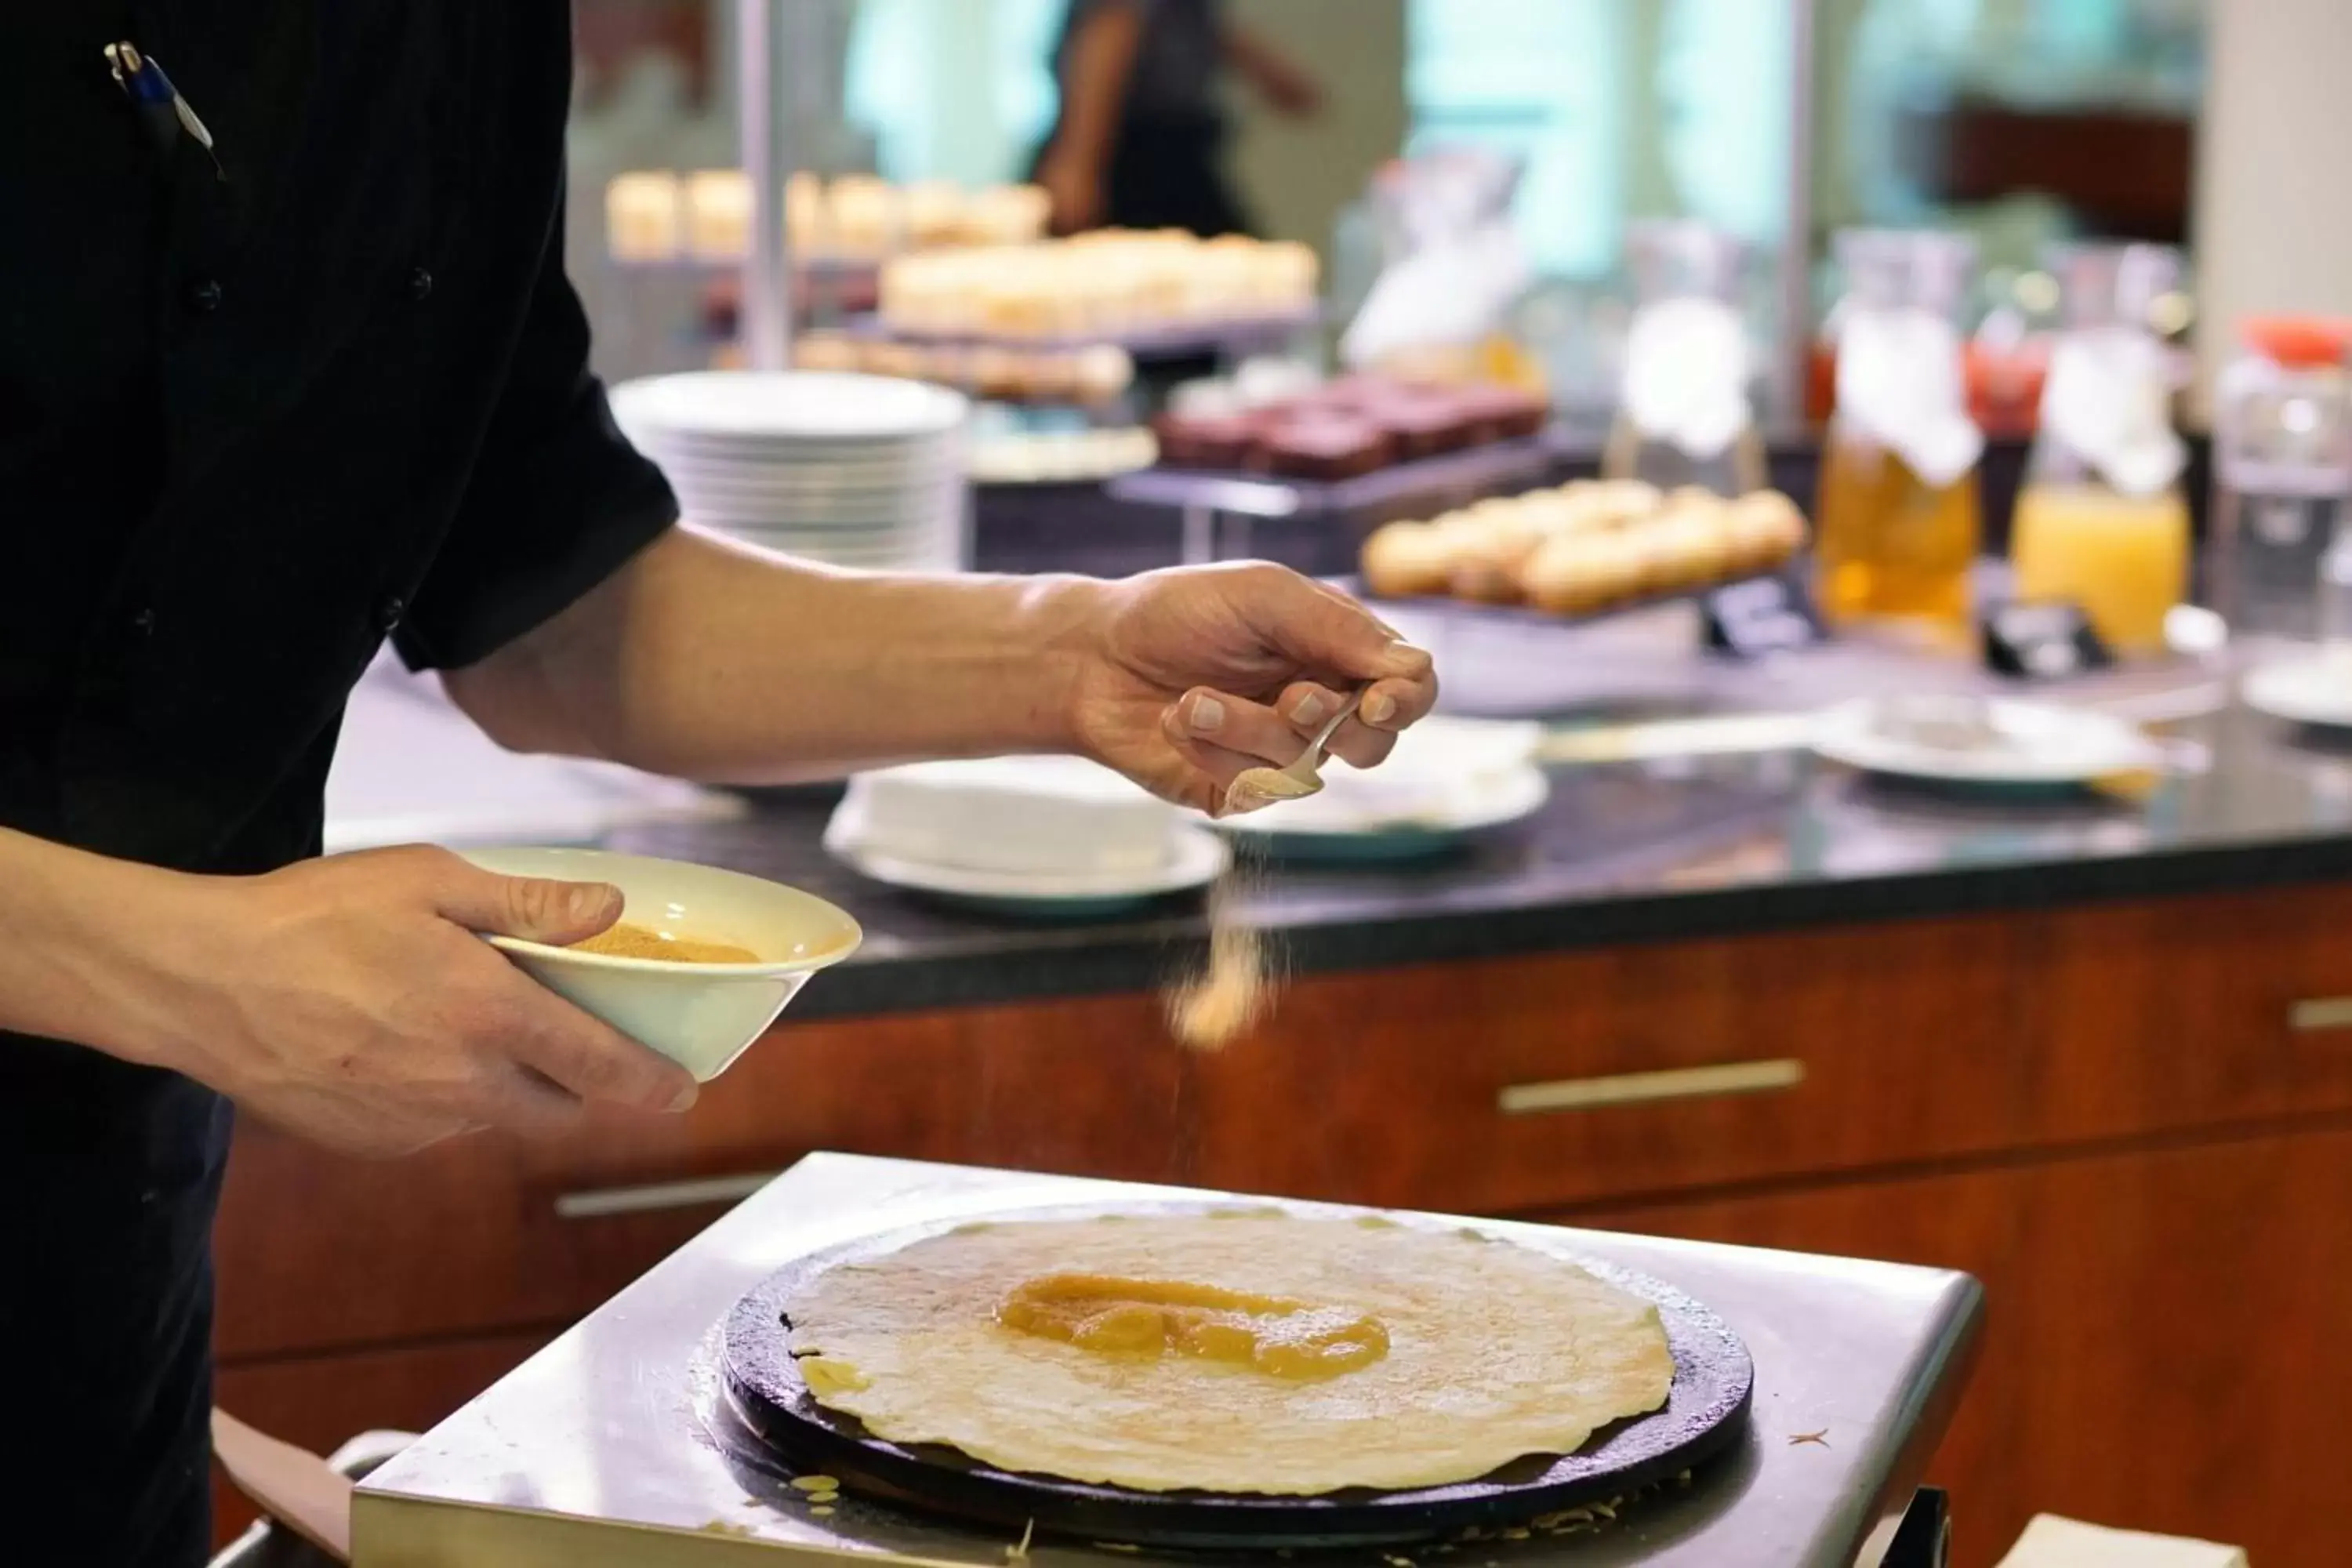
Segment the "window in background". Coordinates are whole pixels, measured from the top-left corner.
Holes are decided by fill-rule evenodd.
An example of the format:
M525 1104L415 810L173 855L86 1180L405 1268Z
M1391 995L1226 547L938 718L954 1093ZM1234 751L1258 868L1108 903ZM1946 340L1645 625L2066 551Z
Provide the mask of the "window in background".
M1406 16L1408 151L1466 142L1507 150L1524 161L1517 210L1521 230L1539 270L1590 280L1616 269L1624 215L1626 110L1621 92L1631 5L1618 0L1409 0Z
M1761 366L1777 335L1793 150L1794 16L1789 0L1406 0L1409 149L1466 142L1510 150L1525 162L1516 216L1543 282L1522 312L1521 331L1548 367L1557 400L1579 418L1611 403L1628 310L1625 241L1630 224L1649 217L1692 217L1746 244L1745 312Z
M1791 15L1786 0L1407 0L1407 85L1412 147L1465 142L1510 149L1526 160L1519 218L1542 271L1587 281L1618 273L1627 221L1647 216L1699 217L1761 248L1778 245L1785 230L1791 124Z
M941 178L975 186L1019 178L1054 117L1057 97L1048 61L1068 0L859 0L849 44L846 96L848 119L871 137L877 172L898 182Z
M1795 44L1793 18L1787 0L1666 0L1658 47L1657 100L1664 155L1680 212L1729 233L1760 250L1780 246L1787 235L1791 174Z
M2179 243L2187 238L2194 120L2202 88L2204 0L1824 0L1821 12L1816 191L1824 228L1857 224L1962 226L1973 231L1994 268L2028 267L2051 240L2078 235Z

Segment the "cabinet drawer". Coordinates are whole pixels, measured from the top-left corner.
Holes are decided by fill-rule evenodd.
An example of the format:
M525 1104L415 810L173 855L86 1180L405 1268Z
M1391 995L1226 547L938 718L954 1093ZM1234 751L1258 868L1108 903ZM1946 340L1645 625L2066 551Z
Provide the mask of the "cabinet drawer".
M1895 922L1859 932L1828 932L1591 951L1309 982L1296 988L1259 1036L1199 1066L1200 1178L1208 1184L1472 1212L1507 1212L1599 1196L1732 1181L1794 1170L1858 1165L1999 1137L2025 1053L2016 1025L2019 932L2006 922Z
M2326 887L1861 926L1319 978L1297 985L1258 1036L1197 1067L1197 1178L1208 1184L1434 1208L1497 1212L2308 1112L2352 1103L2352 889Z
M2025 1088L2031 1135L2063 1138L2118 1136L2182 1125L2275 1116L2352 1106L2352 888L2320 885L2075 909L2046 917L2037 933L2026 1027L2042 1044Z
M392 1165L347 1161L255 1124L240 1130L216 1235L220 1349L236 1357L571 1321L601 1302L695 1234L761 1180L817 1148L1145 1179L1176 1174L1180 1066L1152 997L1134 996L785 1027L751 1050L683 1117L604 1117L568 1137L542 1142L490 1135L453 1141Z

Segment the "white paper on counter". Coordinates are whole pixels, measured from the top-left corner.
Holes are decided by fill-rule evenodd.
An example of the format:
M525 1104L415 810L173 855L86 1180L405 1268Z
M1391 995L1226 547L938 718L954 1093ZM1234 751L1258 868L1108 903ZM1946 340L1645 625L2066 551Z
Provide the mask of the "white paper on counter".
M2046 1514L2036 1516L1999 1568L2248 1568L2248 1559L2242 1549L2194 1540L2111 1529Z
M2170 421L2170 363L2162 345L2146 335L2118 327L2064 335L2053 352L2041 403L2041 418L2044 430L2090 464L2104 482L2129 497L2151 496L2169 486L2186 467L2188 448Z
M1667 443L1694 460L1709 461L1727 450L1754 420L1746 391L1750 364L1745 328L1738 313L1725 302L1706 297L1687 296L1659 300L1640 309L1628 330L1620 401L1623 413L1644 439Z
M1835 374L1837 417L1897 454L1926 485L1940 489L1955 483L1976 465L1985 446L1981 432L1967 413L1963 351L1958 333L1946 319L1924 310L1858 310L1849 314L1839 335Z
M655 823L724 819L743 810L736 798L607 764L510 753L499 748L450 704L435 679L411 676L388 658L378 661L354 689L326 790L325 849L331 853L404 843L565 845L591 843L617 829Z

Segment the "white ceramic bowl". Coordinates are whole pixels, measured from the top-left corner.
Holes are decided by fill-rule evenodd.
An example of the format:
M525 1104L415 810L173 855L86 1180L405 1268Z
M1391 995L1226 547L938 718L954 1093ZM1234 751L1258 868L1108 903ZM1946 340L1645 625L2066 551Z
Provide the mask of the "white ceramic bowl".
M699 865L595 850L550 847L496 847L460 851L477 866L505 875L611 883L625 897L625 920L651 928L740 945L760 955L757 963L709 964L611 956L497 936L488 938L521 969L565 999L686 1068L701 1082L719 1076L768 1027L814 973L851 955L863 939L859 926L847 913L804 891L745 875Z

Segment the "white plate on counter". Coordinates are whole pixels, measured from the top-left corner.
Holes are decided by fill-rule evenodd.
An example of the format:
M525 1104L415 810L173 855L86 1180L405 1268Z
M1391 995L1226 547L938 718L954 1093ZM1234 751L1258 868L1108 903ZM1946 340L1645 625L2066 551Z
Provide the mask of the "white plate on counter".
M1822 712L1812 732L1812 748L1823 758L1869 773L1955 784L1993 785L2059 785L2088 784L2112 775L2169 766L2165 748L2124 719L2095 710L2008 698L1920 696L1860 700Z
M1478 834L1524 819L1540 810L1549 796L1549 780L1533 760L1543 735L1539 724L1438 715L1429 717L1400 735L1390 759L1377 769L1359 772L1338 761L1325 767L1323 794L1218 823L1221 831L1272 858L1330 862L1407 859L1444 853Z
M2338 650L2282 659L2251 670L2242 681L2241 695L2248 707L2266 715L2296 723L2330 728L2352 728L2352 650Z
M1377 805L1318 796L1221 821L1217 826L1233 839L1270 858L1325 862L1375 862L1421 858L1451 851L1475 836L1526 820L1541 811L1551 796L1550 779L1539 767L1525 763L1503 772L1468 780L1444 805L1403 814L1384 811Z
M878 883L978 910L1050 919L1083 919L1120 912L1160 898L1203 889L1223 873L1232 859L1230 847L1213 833L1181 822L1172 826L1169 857L1160 868L1150 872L1066 873L1016 872L943 866L874 852L858 844L856 821L852 814L837 813L824 834L824 847L837 859Z

